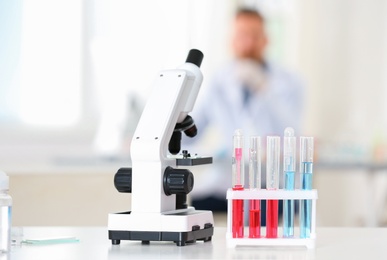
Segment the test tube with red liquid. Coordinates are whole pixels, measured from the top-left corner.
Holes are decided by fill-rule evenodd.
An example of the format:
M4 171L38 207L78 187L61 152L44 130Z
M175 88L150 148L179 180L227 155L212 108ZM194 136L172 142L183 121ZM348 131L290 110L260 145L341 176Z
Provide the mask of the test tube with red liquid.
M267 136L267 151L266 174L266 190L277 190L279 187L279 179L280 157L280 136ZM278 234L278 200L267 200L266 219L266 238L277 238Z
M261 138L258 136L250 136L249 160L249 186L250 190L256 190L261 188ZM254 200L250 200L249 217L249 238L258 238L261 236L260 231L261 227L261 223L260 212L261 214L260 205L260 200L256 200L252 199Z
M243 135L241 129L237 129L233 137L233 144L232 167L232 189L235 191L240 191L244 189L244 159L243 148L244 140ZM243 205L244 203L242 199L232 200L232 232L233 238L244 238L244 210Z

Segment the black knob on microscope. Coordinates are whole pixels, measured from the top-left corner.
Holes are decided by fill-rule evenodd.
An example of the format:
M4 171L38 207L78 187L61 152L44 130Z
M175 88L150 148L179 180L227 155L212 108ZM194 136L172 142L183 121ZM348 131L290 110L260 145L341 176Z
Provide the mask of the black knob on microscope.
M120 168L117 172L114 177L114 185L116 189L120 192L127 193L131 193L132 189L132 168Z
M163 183L164 189L164 191L166 195L178 194L188 194L193 188L194 182L194 178L192 172L186 169L175 169L171 167L167 167L164 173Z

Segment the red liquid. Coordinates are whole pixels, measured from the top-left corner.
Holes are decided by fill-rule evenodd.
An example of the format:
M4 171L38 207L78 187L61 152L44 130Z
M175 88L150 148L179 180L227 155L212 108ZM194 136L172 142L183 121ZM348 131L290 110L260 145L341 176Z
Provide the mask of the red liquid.
M268 200L267 203L267 209L266 228L266 237L269 238L277 238L278 220L278 200Z
M232 203L232 232L233 238L243 238L244 236L244 213L243 204L244 204L243 200L233 200ZM234 186L233 190L243 190L243 187L239 185L235 185L237 186Z
M249 238L259 238L260 236L260 201L258 200L251 200L250 202L249 221Z

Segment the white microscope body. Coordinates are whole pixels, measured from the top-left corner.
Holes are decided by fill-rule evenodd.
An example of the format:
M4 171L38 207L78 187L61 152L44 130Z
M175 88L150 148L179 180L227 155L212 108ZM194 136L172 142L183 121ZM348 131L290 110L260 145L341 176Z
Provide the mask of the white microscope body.
M186 205L186 197L193 187L193 175L189 170L176 168L180 165L193 165L211 163L212 157L192 158L185 150L183 156L172 156L180 151L181 132L183 131L190 137L196 136L196 127L192 119L188 114L192 110L198 94L203 77L199 68L204 54L197 50L191 50L185 63L176 69L161 71L156 79L153 90L147 102L134 134L131 147L132 168L123 168L118 171L115 177L115 185L118 190L124 192L131 192L131 211L119 213L109 214L108 224L109 236L113 244L119 244L121 240L137 240L147 243L151 241L174 241L179 247L197 240L210 241L213 234L213 216L211 211L199 211Z

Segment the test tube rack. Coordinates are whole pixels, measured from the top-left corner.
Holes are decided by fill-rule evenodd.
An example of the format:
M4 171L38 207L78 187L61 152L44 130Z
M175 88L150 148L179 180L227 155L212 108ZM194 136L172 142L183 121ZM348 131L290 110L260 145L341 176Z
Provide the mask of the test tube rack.
M228 247L245 246L304 246L310 249L315 248L316 232L316 201L318 197L317 189L309 190L285 190L281 189L275 190L257 189L253 190L247 189L236 191L228 188L227 195L228 204L227 221L227 229L226 238ZM278 200L283 202L283 200L312 200L311 225L311 229L310 238L300 238L296 232L299 227L295 225L295 233L294 237L283 237L279 229L277 238L266 238L262 236L259 238L249 238L248 233L242 238L233 238L232 233L232 200L242 200L246 201L251 200Z

